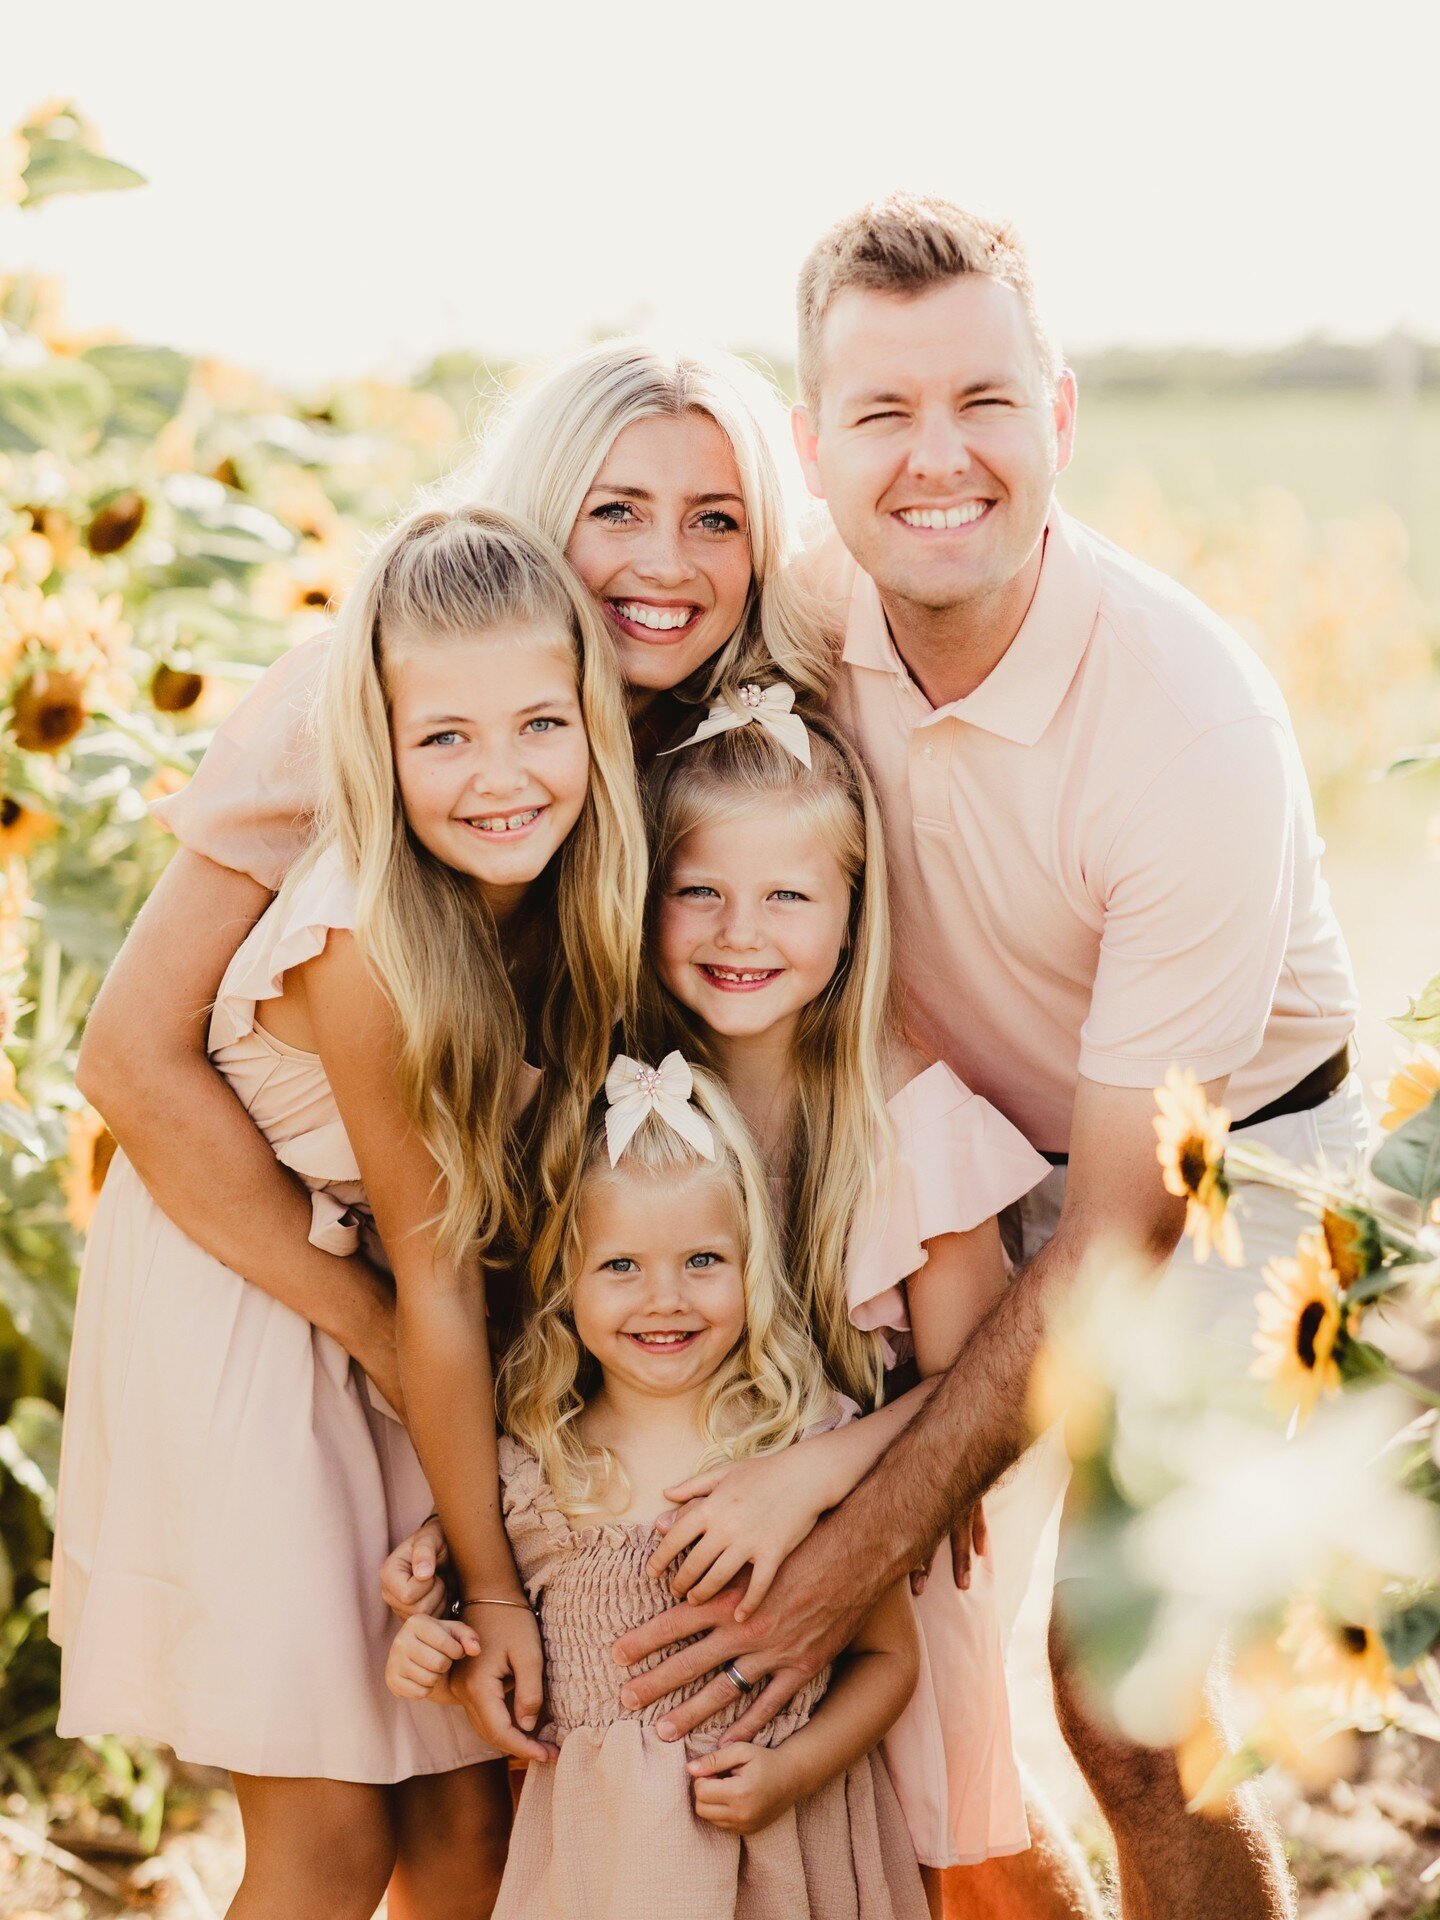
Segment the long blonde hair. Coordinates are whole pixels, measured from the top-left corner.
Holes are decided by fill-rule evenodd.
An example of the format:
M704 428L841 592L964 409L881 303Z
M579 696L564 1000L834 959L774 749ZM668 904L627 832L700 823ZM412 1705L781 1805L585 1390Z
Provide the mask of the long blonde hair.
M877 1148L890 1137L885 1065L894 1030L886 863L878 803L859 755L830 720L806 710L811 756L809 768L757 723L688 746L657 762L647 782L652 874L647 928L653 945L654 919L681 841L702 826L743 815L758 804L773 803L814 826L839 863L851 889L847 939L835 972L823 992L803 1010L791 1054L796 1098L788 1174L787 1266L833 1380L861 1404L878 1403L884 1383L880 1338L851 1324L845 1271L849 1246L882 1198L876 1176ZM705 1028L646 968L641 978L642 1042L652 1050L674 1044L714 1067L714 1048Z
M436 1159L442 1185L441 1244L451 1253L522 1237L520 1183L512 1108L528 1035L492 915L475 882L435 857L409 832L394 767L386 664L407 639L464 640L511 622L543 625L570 645L590 755L588 793L578 821L537 888L557 919L537 997L541 1081L537 1148L544 1177L552 1180L582 1131L591 1089L605 1076L614 1020L634 997L641 945L645 849L627 716L610 638L590 597L555 549L532 529L502 512L471 507L455 513L422 510L401 521L374 550L339 616L318 712L324 780L320 844L335 843L357 886L357 939L395 1009L400 1031L400 1089L406 1114Z
M758 372L733 356L718 352L672 352L637 337L599 342L561 363L502 412L473 463L446 486L447 497L490 500L540 527L563 551L568 545L583 502L619 434L639 420L697 411L713 419L728 438L735 455L749 528L753 580L743 616L735 632L681 692L696 701L706 701L722 681L775 671L820 697L834 677L833 656L822 640L817 612L785 564L790 552L790 518L772 437L784 415L777 393Z
M575 1332L572 1302L586 1256L580 1221L581 1201L592 1184L625 1176L632 1167L662 1179L711 1169L731 1190L740 1233L745 1319L743 1335L707 1384L699 1415L705 1450L693 1470L782 1448L837 1411L837 1398L784 1274L782 1252L758 1155L744 1123L719 1080L701 1069L694 1072L694 1104L711 1124L717 1157L708 1162L654 1112L645 1119L614 1170L608 1160L603 1097L593 1110L590 1129L566 1193L542 1222L531 1252L532 1307L497 1376L497 1394L503 1423L512 1436L533 1450L562 1508L576 1514L622 1503L626 1478L610 1450L588 1443L580 1433L579 1418L599 1382L599 1368Z

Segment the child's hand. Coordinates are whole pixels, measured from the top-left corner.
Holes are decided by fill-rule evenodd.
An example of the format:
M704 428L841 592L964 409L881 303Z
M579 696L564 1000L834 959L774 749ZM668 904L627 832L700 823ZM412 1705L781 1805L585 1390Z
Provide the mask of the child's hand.
M543 1764L557 1758L557 1749L536 1739L531 1732L540 1716L543 1700L543 1653L538 1623L529 1608L506 1605L478 1606L466 1617L475 1621L480 1643L479 1654L456 1672L451 1696L463 1707L472 1726L484 1741L510 1756Z
M725 1830L748 1835L768 1825L801 1797L794 1789L779 1750L738 1741L687 1762L687 1767L694 1781L694 1804L697 1817Z
M416 1614L439 1615L447 1610L448 1598L445 1582L439 1570L448 1560L448 1547L437 1516L433 1516L392 1551L383 1564L380 1579L382 1596L392 1611L403 1621Z
M834 1498L822 1437L764 1457L714 1468L664 1491L681 1509L660 1527L666 1536L647 1566L656 1578L685 1554L670 1583L675 1594L699 1605L715 1596L749 1564L753 1570L734 1617L740 1623L760 1606L782 1561L809 1533Z
M391 1646L386 1668L386 1685L398 1698L454 1701L449 1677L457 1661L478 1655L482 1646L477 1635L463 1623L445 1621L420 1613L404 1621Z

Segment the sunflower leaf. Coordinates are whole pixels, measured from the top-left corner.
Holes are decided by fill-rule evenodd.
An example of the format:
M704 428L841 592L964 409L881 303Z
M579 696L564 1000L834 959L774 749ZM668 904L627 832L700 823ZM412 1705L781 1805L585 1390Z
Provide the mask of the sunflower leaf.
M47 1401L34 1396L17 1399L5 1424L0 1426L0 1463L17 1483L34 1495L47 1522L53 1523L59 1471L61 1421L59 1411Z
M1386 1620L1381 1627L1381 1636L1392 1664L1398 1672L1403 1672L1414 1666L1440 1639L1440 1595L1429 1594L1421 1597Z
M97 369L77 360L50 360L33 366L16 365L0 367L0 449L27 454L43 449L59 453L83 451L96 439L110 411L113 399L109 383Z
M1417 997L1412 999L1405 1013L1389 1020L1387 1024L1407 1039L1420 1044L1440 1045L1440 974L1436 974L1425 986Z
M1440 1195L1440 1093L1431 1098L1428 1106L1392 1132L1371 1161L1371 1170L1376 1178L1398 1191L1410 1195L1425 1209Z
M25 198L22 204L28 208L54 196L134 188L146 184L145 176L122 163L95 152L79 139L29 136L29 156L24 171Z
M0 1100L0 1138L8 1138L39 1160L48 1156L45 1142L30 1112L17 1102Z
M150 439L173 418L185 398L193 363L186 355L169 348L118 343L96 346L81 356L85 364L101 373L109 384L115 399L105 428L107 437L123 436Z

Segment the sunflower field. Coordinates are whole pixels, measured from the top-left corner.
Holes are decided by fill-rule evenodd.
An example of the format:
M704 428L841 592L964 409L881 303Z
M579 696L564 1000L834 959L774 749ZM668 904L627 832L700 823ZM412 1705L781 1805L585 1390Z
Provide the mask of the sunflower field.
M20 275L0 280L0 1141L0 1799L87 1795L153 1848L165 1810L164 1764L136 1743L54 1741L59 1658L46 1636L50 1544L69 1334L81 1243L114 1143L73 1087L76 1050L97 985L171 851L147 804L185 781L221 717L278 653L316 629L352 574L366 533L466 453L472 416L496 382L483 361L457 353L406 384L363 380L296 395L231 364L65 326L60 288ZM1251 1382L1218 1381L1150 1313L1124 1272L1105 1274L1057 1335L1037 1378L1036 1422L1066 1421L1101 1603L1076 1624L1122 1720L1144 1737L1188 1739L1193 1789L1201 1796L1277 1759L1301 1773L1348 1765L1354 1729L1396 1725L1440 1735L1440 1395L1440 1050L1440 985L1433 983L1395 1023L1413 1052L1393 1084L1379 1184L1324 1185L1304 1169L1267 1168L1313 1203L1316 1227L1269 1278ZM1118 494L1099 520L1109 534L1193 587L1255 642L1284 685L1321 802L1438 735L1435 621L1412 580L1400 524L1383 510L1321 529L1291 495L1272 490L1228 516L1179 514L1144 486ZM26 221L54 196L141 188L72 103L49 100L0 143L0 220ZM1218 1259L1233 1251L1225 1125L1179 1083L1163 1095L1161 1155ZM1222 1633L1234 1639L1252 1711L1239 1755L1212 1752L1195 1708L1206 1658ZM1283 1532L1293 1551L1257 1553L1247 1582L1198 1594L1188 1575L1245 1560L1219 1549L1238 1513L1273 1548L1278 1516L1304 1514L1312 1524Z

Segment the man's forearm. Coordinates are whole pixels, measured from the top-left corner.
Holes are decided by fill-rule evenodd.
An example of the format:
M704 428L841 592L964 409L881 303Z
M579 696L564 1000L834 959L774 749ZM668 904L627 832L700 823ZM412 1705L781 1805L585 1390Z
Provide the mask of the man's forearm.
M1049 1304L1078 1265L1078 1255L1058 1236L1018 1273L989 1315L981 1322L921 1408L828 1523L864 1545L864 1556L871 1565L869 1585L877 1592L915 1566L926 1564L939 1541L1012 1465L1027 1444L1026 1404L1031 1367L1043 1341Z

